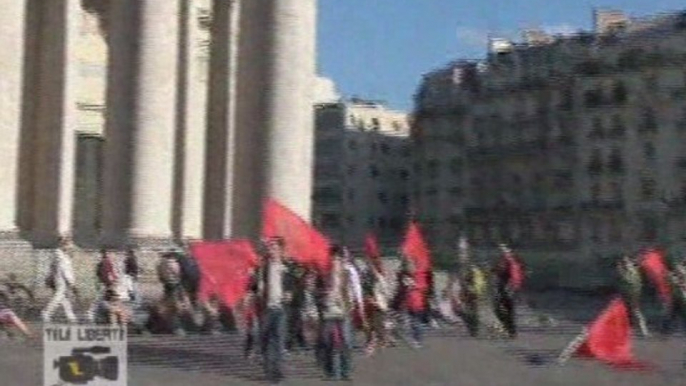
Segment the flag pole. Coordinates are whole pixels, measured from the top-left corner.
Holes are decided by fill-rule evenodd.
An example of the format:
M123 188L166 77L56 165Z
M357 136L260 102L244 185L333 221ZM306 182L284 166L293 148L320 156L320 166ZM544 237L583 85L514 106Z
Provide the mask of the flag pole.
M588 330L584 327L581 333L574 338L561 353L556 362L560 365L564 365L571 357L584 342L588 336Z

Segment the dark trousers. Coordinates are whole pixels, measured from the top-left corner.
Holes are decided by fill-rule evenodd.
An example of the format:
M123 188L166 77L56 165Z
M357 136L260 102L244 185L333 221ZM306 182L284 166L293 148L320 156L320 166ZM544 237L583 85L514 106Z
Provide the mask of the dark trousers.
M515 302L514 295L505 290L498 292L496 299L496 305L495 310L496 316L510 337L513 338L517 336L517 330L515 308Z
M479 326L480 322L479 317L479 301L477 297L473 296L469 296L464 300L461 315L466 325L470 335L474 337L478 336L479 332Z
M352 324L349 317L343 317L339 319L327 319L323 321L323 341L324 353L323 364L325 375L331 377L335 377L340 376L345 378L349 377L352 369ZM335 360L338 356L338 361Z
M415 342L420 343L423 337L422 333L422 329L423 319L426 311L409 311L408 314L410 327L412 338Z
M264 368L266 376L271 380L279 380L283 378L282 365L282 360L285 342L287 328L286 317L284 310L280 308L268 308L262 322L262 351L264 358Z
M681 325L685 333L686 331L686 305L683 300L675 299L670 307L666 311L662 324L662 332L666 335L670 335L673 331L673 327L675 320L680 319Z
M305 339L302 308L300 305L296 304L290 307L289 306L288 329L288 338L286 344L287 349L291 350L296 345L301 348L305 348L307 343Z

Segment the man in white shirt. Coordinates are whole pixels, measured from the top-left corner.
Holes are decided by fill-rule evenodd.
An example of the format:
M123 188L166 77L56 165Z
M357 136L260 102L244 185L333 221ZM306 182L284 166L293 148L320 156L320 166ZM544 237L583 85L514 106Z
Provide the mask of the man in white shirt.
M359 274L352 262L349 254L337 246L333 246L330 251L333 261L333 266L329 275L328 287L325 296L323 319L323 332L325 352L324 364L324 371L326 376L331 379L341 378L346 380L350 379L352 368L352 331L351 312L356 309L360 314L360 319L365 323L362 289ZM335 360L336 355L340 355L340 361Z
M48 279L54 291L52 298L42 313L42 318L45 323L50 323L55 311L59 305L63 308L69 323L76 323L77 320L67 293L74 290L75 280L71 258L68 253L69 243L68 239L61 237L59 240L59 247L55 250Z
M264 367L266 375L272 383L278 383L283 379L282 362L287 331L285 306L291 296L291 288L289 288L286 272L287 268L285 262L285 241L279 237L267 241L267 260L258 275L258 290L260 294L262 306L261 308L262 350L264 357Z

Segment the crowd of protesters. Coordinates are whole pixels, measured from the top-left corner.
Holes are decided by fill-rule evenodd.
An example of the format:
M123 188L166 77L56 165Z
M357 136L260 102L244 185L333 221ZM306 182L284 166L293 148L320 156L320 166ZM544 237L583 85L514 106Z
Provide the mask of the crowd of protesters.
M517 337L516 302L525 277L524 263L505 245L500 245L501 255L489 270L472 260L466 238L459 241L457 254L458 268L448 273L446 286L437 292L432 268L418 268L416 260L402 254L397 272L387 271L379 259L354 257L346 247L334 245L329 248L331 267L326 272L301 263L287 254L286 241L278 236L263 240L260 265L252 273L244 295L238 304L228 307L217 294L201 299L198 295L201 279L200 268L188 249L162 252L157 267L157 277L163 288L161 299L145 306L137 284L140 272L135 253L129 250L123 264L116 264L110 252L103 250L95 272L98 285L98 294L86 313L85 322L134 325L140 331L184 335L189 328L206 333L217 333L222 329L245 334L244 352L248 359L261 354L266 376L275 383L283 378L282 364L284 356L293 351L312 350L326 377L333 379L350 379L352 375L352 352L357 331L364 337L364 350L367 355L402 341L414 349L422 346L422 332L427 328L463 321L470 335L476 337L483 333L482 310L490 307L496 317L499 331L510 338ZM46 284L54 294L42 313L43 322L51 322L55 311L61 307L70 323L78 322L71 301L77 294L68 240L62 240L50 264ZM646 258L640 256L636 258L624 257L617 264L618 288L627 306L632 324L644 335L648 335L645 319L640 309L643 280L641 269ZM686 329L686 261L666 268L664 314L662 332L668 335L672 330L674 321L680 319ZM27 335L32 335L23 321L6 305L0 304L0 325L15 327ZM145 307L145 318L136 320L133 315Z

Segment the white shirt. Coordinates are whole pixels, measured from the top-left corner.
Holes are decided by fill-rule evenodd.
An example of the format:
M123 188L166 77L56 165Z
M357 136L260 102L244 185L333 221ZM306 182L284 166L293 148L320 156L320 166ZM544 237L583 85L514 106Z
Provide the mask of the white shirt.
M278 307L282 306L283 294L283 275L286 269L284 264L280 261L270 261L267 265L267 307Z

